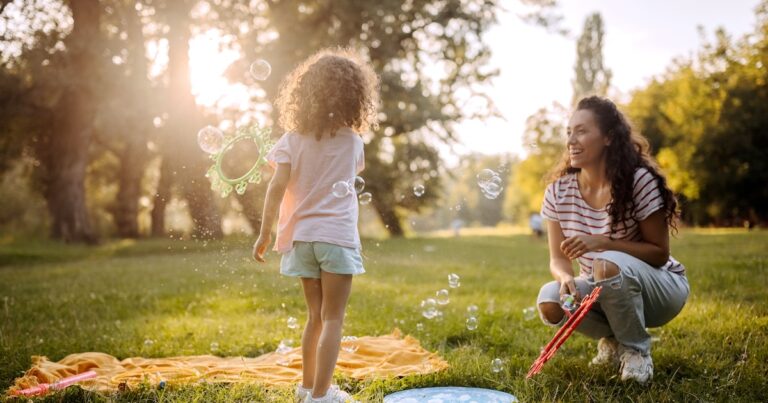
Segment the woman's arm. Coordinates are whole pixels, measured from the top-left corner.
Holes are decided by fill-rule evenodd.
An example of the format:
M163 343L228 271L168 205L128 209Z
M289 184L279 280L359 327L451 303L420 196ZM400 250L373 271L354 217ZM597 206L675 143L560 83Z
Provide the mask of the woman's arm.
M614 250L624 252L644 261L655 267L660 267L667 263L669 256L669 232L664 209L660 209L653 213L644 220L639 222L640 231L642 235L642 241L611 240L606 238L606 243L603 250Z
M565 238L559 222L552 220L546 220L548 229L548 240L550 256L550 271L554 279L561 284L560 294L570 293L580 299L574 280L574 273L571 261L565 255L560 247Z
M278 163L276 171L269 184L265 199L260 230L259 231L259 237L253 247L253 255L256 260L260 262L264 262L264 255L268 246L271 242L271 233L274 221L280 204L284 195L290 176L291 165L287 163Z
M608 236L598 235L583 235L570 238L564 241L561 246L564 256L574 259L588 252L608 250L621 251L642 260L655 267L660 267L668 261L669 255L669 233L664 210L658 210L639 223L642 241L612 240Z

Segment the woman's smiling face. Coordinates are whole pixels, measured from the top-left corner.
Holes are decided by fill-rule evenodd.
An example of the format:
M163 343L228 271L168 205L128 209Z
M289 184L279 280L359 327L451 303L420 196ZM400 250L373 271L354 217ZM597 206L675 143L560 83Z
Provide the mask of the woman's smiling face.
M575 111L570 119L567 130L567 146L571 167L578 168L598 164L604 157L604 151L610 143L610 139L602 133L595 118L595 114L591 110L585 109Z

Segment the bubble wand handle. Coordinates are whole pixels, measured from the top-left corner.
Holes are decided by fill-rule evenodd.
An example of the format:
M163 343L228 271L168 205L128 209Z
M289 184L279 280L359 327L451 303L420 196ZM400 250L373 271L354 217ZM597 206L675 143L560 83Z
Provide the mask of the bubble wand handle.
M97 373L91 370L83 373L68 377L62 379L52 383L45 383L29 388L12 392L12 395L18 395L31 396L44 394L50 391L60 390L84 380L96 377Z

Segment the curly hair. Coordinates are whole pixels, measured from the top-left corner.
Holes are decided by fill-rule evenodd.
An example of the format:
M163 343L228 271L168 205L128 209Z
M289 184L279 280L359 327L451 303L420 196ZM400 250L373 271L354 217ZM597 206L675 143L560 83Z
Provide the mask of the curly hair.
M368 63L362 60L358 54L347 48L328 48L320 51L306 59L285 78L281 84L275 104L279 112L279 123L283 129L304 134L314 134L317 140L321 139L324 133L329 133L332 137L341 127L349 127L360 133L376 128L377 109L379 105L379 78Z
M611 185L612 200L608 205L608 212L611 217L611 232L615 231L617 226L624 218L635 217L636 209L634 198L634 175L637 168L644 167L653 175L661 194L664 206L666 223L672 228L674 234L678 231L676 223L679 216L678 203L658 165L650 154L650 147L646 138L640 134L633 131L629 121L611 100L595 96L580 99L575 110L589 110L594 114L597 125L604 136L608 136L611 140L606 150L606 173ZM582 169L572 167L568 150L566 149L560 162L551 175L553 180L569 174L578 172Z

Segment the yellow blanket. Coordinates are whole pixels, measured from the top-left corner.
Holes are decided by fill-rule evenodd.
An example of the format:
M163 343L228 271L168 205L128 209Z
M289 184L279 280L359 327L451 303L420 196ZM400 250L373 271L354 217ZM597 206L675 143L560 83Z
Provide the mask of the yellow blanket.
M97 372L97 377L78 383L82 388L96 392L110 392L133 387L144 381L156 385L163 381L170 385L202 382L221 383L258 383L270 385L281 385L297 383L301 380L301 350L299 346L286 354L268 353L255 358L237 357L221 357L209 355L162 358L151 358L133 357L120 360L108 354L96 352L71 354L56 363L43 356L32 356L32 367L21 377L17 378L8 392L54 381L90 370ZM409 336L403 337L396 328L390 336L361 337L352 343L359 348L353 353L341 349L336 370L346 376L358 379L367 379L381 377L395 377L436 372L447 368L448 364L441 357L422 348L417 340ZM342 342L343 347L351 342Z

